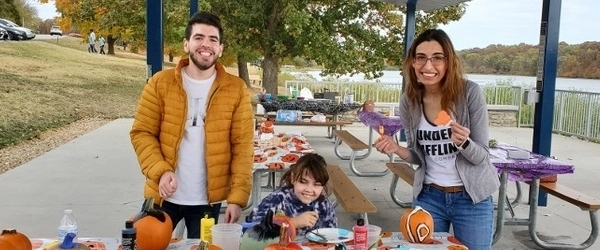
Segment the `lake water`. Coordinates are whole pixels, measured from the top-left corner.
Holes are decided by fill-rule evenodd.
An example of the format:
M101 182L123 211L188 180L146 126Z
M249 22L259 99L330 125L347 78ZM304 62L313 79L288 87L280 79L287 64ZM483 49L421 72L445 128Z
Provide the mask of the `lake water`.
M467 74L467 78L482 85L497 84L499 81L504 82L510 82L514 85L519 85L534 88L535 86L536 78L532 76L495 75ZM600 79L590 79L568 78L556 78L556 90L570 90L600 93ZM390 84L397 84L401 83L401 78L400 71L383 71L383 76L378 79L378 82ZM353 82L366 81L363 74L358 74L351 77L349 75L340 77L339 79ZM310 71L305 72L318 81L322 81L324 78L319 75L321 71Z

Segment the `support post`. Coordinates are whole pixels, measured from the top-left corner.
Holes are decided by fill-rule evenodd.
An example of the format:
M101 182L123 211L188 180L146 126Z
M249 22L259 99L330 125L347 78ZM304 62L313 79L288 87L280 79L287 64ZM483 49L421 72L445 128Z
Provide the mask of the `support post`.
M146 0L147 4L147 17L146 24L147 38L146 36L147 44L147 79L162 69L163 59L163 23L163 0Z
M543 0L542 16L540 27L540 57L538 63L538 70L536 82L536 90L539 94L539 102L535 105L532 151L549 157L551 149L554 107L555 91L555 87L557 72L557 64L559 41L560 18L561 10L561 0ZM547 192L539 192L538 206L547 206Z
M198 12L198 0L190 0L190 17L194 15L194 14Z

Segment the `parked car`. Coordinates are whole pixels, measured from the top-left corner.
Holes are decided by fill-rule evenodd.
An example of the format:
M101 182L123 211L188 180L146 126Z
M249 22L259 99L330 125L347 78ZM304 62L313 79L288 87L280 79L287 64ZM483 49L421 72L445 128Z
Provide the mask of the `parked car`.
M50 34L51 36L56 35L62 36L62 31L60 26L52 26L50 30Z
M25 38L23 39L32 39L36 37L35 33L31 30L27 28L22 27L7 19L0 18L0 24L10 27L18 29L24 32L25 32Z
M8 33L5 29L1 28L0 29L0 40L6 40L4 41L8 40Z
M0 28L4 29L7 33L7 39L12 40L25 40L27 36L25 31L9 26L3 25L5 24L0 23Z

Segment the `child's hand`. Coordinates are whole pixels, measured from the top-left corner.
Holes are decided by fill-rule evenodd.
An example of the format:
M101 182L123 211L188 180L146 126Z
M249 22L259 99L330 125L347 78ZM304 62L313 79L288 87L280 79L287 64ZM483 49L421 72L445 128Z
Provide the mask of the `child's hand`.
M315 211L309 211L301 214L293 218L292 220L296 227L297 228L309 227L312 228L316 223L318 219L318 213Z

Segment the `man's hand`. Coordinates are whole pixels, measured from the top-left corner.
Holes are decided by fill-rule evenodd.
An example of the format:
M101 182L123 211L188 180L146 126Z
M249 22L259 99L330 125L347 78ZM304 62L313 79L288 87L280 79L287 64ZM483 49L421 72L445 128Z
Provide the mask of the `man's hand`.
M318 212L316 211L309 211L301 214L293 218L292 219L293 223L294 223L296 228L301 228L306 227L313 228L316 223L318 219Z
M240 206L236 204L228 204L226 209L224 221L226 223L237 223L241 215L241 210L242 210Z
M176 191L177 187L177 181L174 173L170 171L168 171L163 174L160 179L159 184L159 193L162 198L165 199L169 197Z

